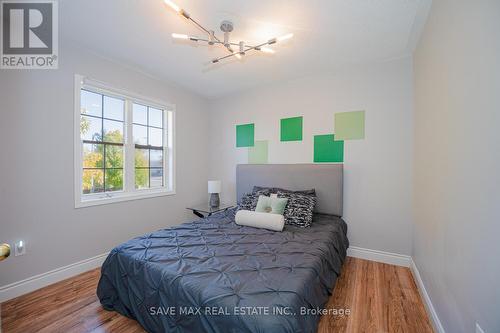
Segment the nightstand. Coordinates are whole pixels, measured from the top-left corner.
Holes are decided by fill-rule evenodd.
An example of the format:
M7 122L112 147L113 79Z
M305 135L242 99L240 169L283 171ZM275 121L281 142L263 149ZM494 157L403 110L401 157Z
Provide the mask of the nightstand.
M201 218L209 217L210 216L215 213L226 211L231 208L235 207L235 205L229 204L221 204L217 207L211 207L207 204L202 204L186 208L186 209L190 210L197 216Z

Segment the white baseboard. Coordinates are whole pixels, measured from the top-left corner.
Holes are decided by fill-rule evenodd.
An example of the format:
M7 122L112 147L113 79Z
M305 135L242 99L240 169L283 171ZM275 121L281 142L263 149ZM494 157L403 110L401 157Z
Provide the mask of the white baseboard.
M385 263L399 266L410 267L412 260L410 256L393 253L375 250L363 248L352 246L350 246L347 251L347 255L353 257L373 261Z
M446 333L442 325L436 312L429 296L424 285L417 267L414 261L412 259L410 267L421 296L424 302L426 308L429 315L435 331L438 333Z
M74 276L101 266L109 253L105 253L94 257L83 260L79 262L55 269L51 271L44 273L0 287L0 303L33 291Z

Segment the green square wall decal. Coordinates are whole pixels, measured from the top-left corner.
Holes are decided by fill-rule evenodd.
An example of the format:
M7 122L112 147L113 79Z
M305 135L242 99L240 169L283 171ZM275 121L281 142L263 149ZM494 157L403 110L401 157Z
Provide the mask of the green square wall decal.
M365 111L356 111L352 112L335 113L335 134L337 140L345 140L364 139L365 133Z
M236 125L236 147L253 147L254 145L254 123L250 124Z
M281 141L301 141L302 137L303 117L301 116L299 117L287 118L281 119Z
M335 135L331 134L326 135L318 135L314 136L314 163L326 163L343 162L344 148L344 141L335 141Z
M268 141L266 140L263 140L259 141L255 141L255 143L254 147L249 147L248 152L248 163L251 164L267 164L268 162Z

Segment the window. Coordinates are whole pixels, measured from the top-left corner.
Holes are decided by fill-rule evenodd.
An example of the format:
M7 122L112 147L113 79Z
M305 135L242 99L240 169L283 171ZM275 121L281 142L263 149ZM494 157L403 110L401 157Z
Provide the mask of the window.
M173 107L104 86L103 84L87 80L80 76L76 76L75 93L75 146L75 195L77 207L93 205L163 195L174 194L173 131Z
M119 99L81 89L81 111L80 132L83 145L83 159L82 192L84 194L119 191L123 190L123 171L124 123L125 103L124 99Z
M164 156L163 147L163 111L155 108L133 103L133 132L135 148L135 186L137 189L162 187L164 183L163 180L163 154Z

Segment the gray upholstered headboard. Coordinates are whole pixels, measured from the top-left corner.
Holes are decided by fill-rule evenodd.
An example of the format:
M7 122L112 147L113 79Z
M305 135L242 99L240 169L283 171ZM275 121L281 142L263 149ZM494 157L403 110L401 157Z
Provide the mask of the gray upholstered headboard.
M317 194L317 203L315 211L340 216L342 216L343 210L343 164L258 164L254 165L250 164L241 164L237 165L236 176L236 183L237 197L238 203L244 194L252 192L253 186L278 187L292 190L315 189Z

